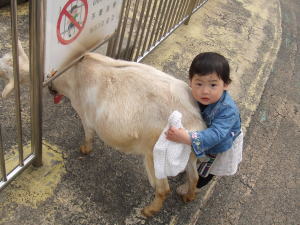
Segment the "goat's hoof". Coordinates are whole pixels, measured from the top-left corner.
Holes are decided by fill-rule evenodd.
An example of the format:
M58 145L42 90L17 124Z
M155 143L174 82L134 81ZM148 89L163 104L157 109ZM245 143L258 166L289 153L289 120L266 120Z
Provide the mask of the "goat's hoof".
M87 155L91 153L91 148L85 145L81 145L83 146L80 146L80 152L83 154Z
M182 195L182 198L185 203L195 200L196 196L195 194L184 194L186 195Z
M146 207L142 210L142 214L147 217L150 217L154 215L155 212L156 214L156 211L150 208L152 207L149 206L147 207Z

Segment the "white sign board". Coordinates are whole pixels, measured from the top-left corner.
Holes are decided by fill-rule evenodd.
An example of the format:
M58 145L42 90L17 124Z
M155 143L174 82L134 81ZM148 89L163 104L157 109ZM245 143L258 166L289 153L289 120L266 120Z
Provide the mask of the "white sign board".
M121 10L122 0L46 0L45 3L45 42L44 81L47 81L53 73L62 69L75 59L82 55L86 51L107 40L114 33L117 28L119 17Z

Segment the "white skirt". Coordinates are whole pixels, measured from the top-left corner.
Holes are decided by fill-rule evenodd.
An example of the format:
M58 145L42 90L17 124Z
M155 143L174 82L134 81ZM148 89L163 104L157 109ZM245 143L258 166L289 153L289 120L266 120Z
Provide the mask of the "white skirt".
M216 158L213 163L208 173L219 176L224 176L233 175L237 172L239 164L242 160L243 142L243 132L241 132L241 133L234 141L232 147L228 150L224 152L217 154ZM200 161L204 161L206 160L202 160Z

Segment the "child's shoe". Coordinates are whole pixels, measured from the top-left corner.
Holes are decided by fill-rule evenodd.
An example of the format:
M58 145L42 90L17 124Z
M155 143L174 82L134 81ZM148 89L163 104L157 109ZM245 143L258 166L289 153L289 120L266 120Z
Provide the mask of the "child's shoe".
M202 177L199 175L198 183L197 184L197 188L199 188L199 189L204 186L208 184L212 179L214 176L213 174L210 174L206 177Z

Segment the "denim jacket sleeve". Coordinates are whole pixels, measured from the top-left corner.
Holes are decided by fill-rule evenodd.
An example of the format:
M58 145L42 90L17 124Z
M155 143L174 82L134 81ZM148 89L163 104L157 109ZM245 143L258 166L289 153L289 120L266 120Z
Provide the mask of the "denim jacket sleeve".
M226 107L222 107L222 110L219 111L212 121L211 125L207 129L200 131L193 131L189 132L192 142L192 148L197 157L200 157L206 154L204 152L211 148L223 141L224 139L228 134L231 130L231 129L234 125L237 119L237 114L236 112L231 106L227 105Z

